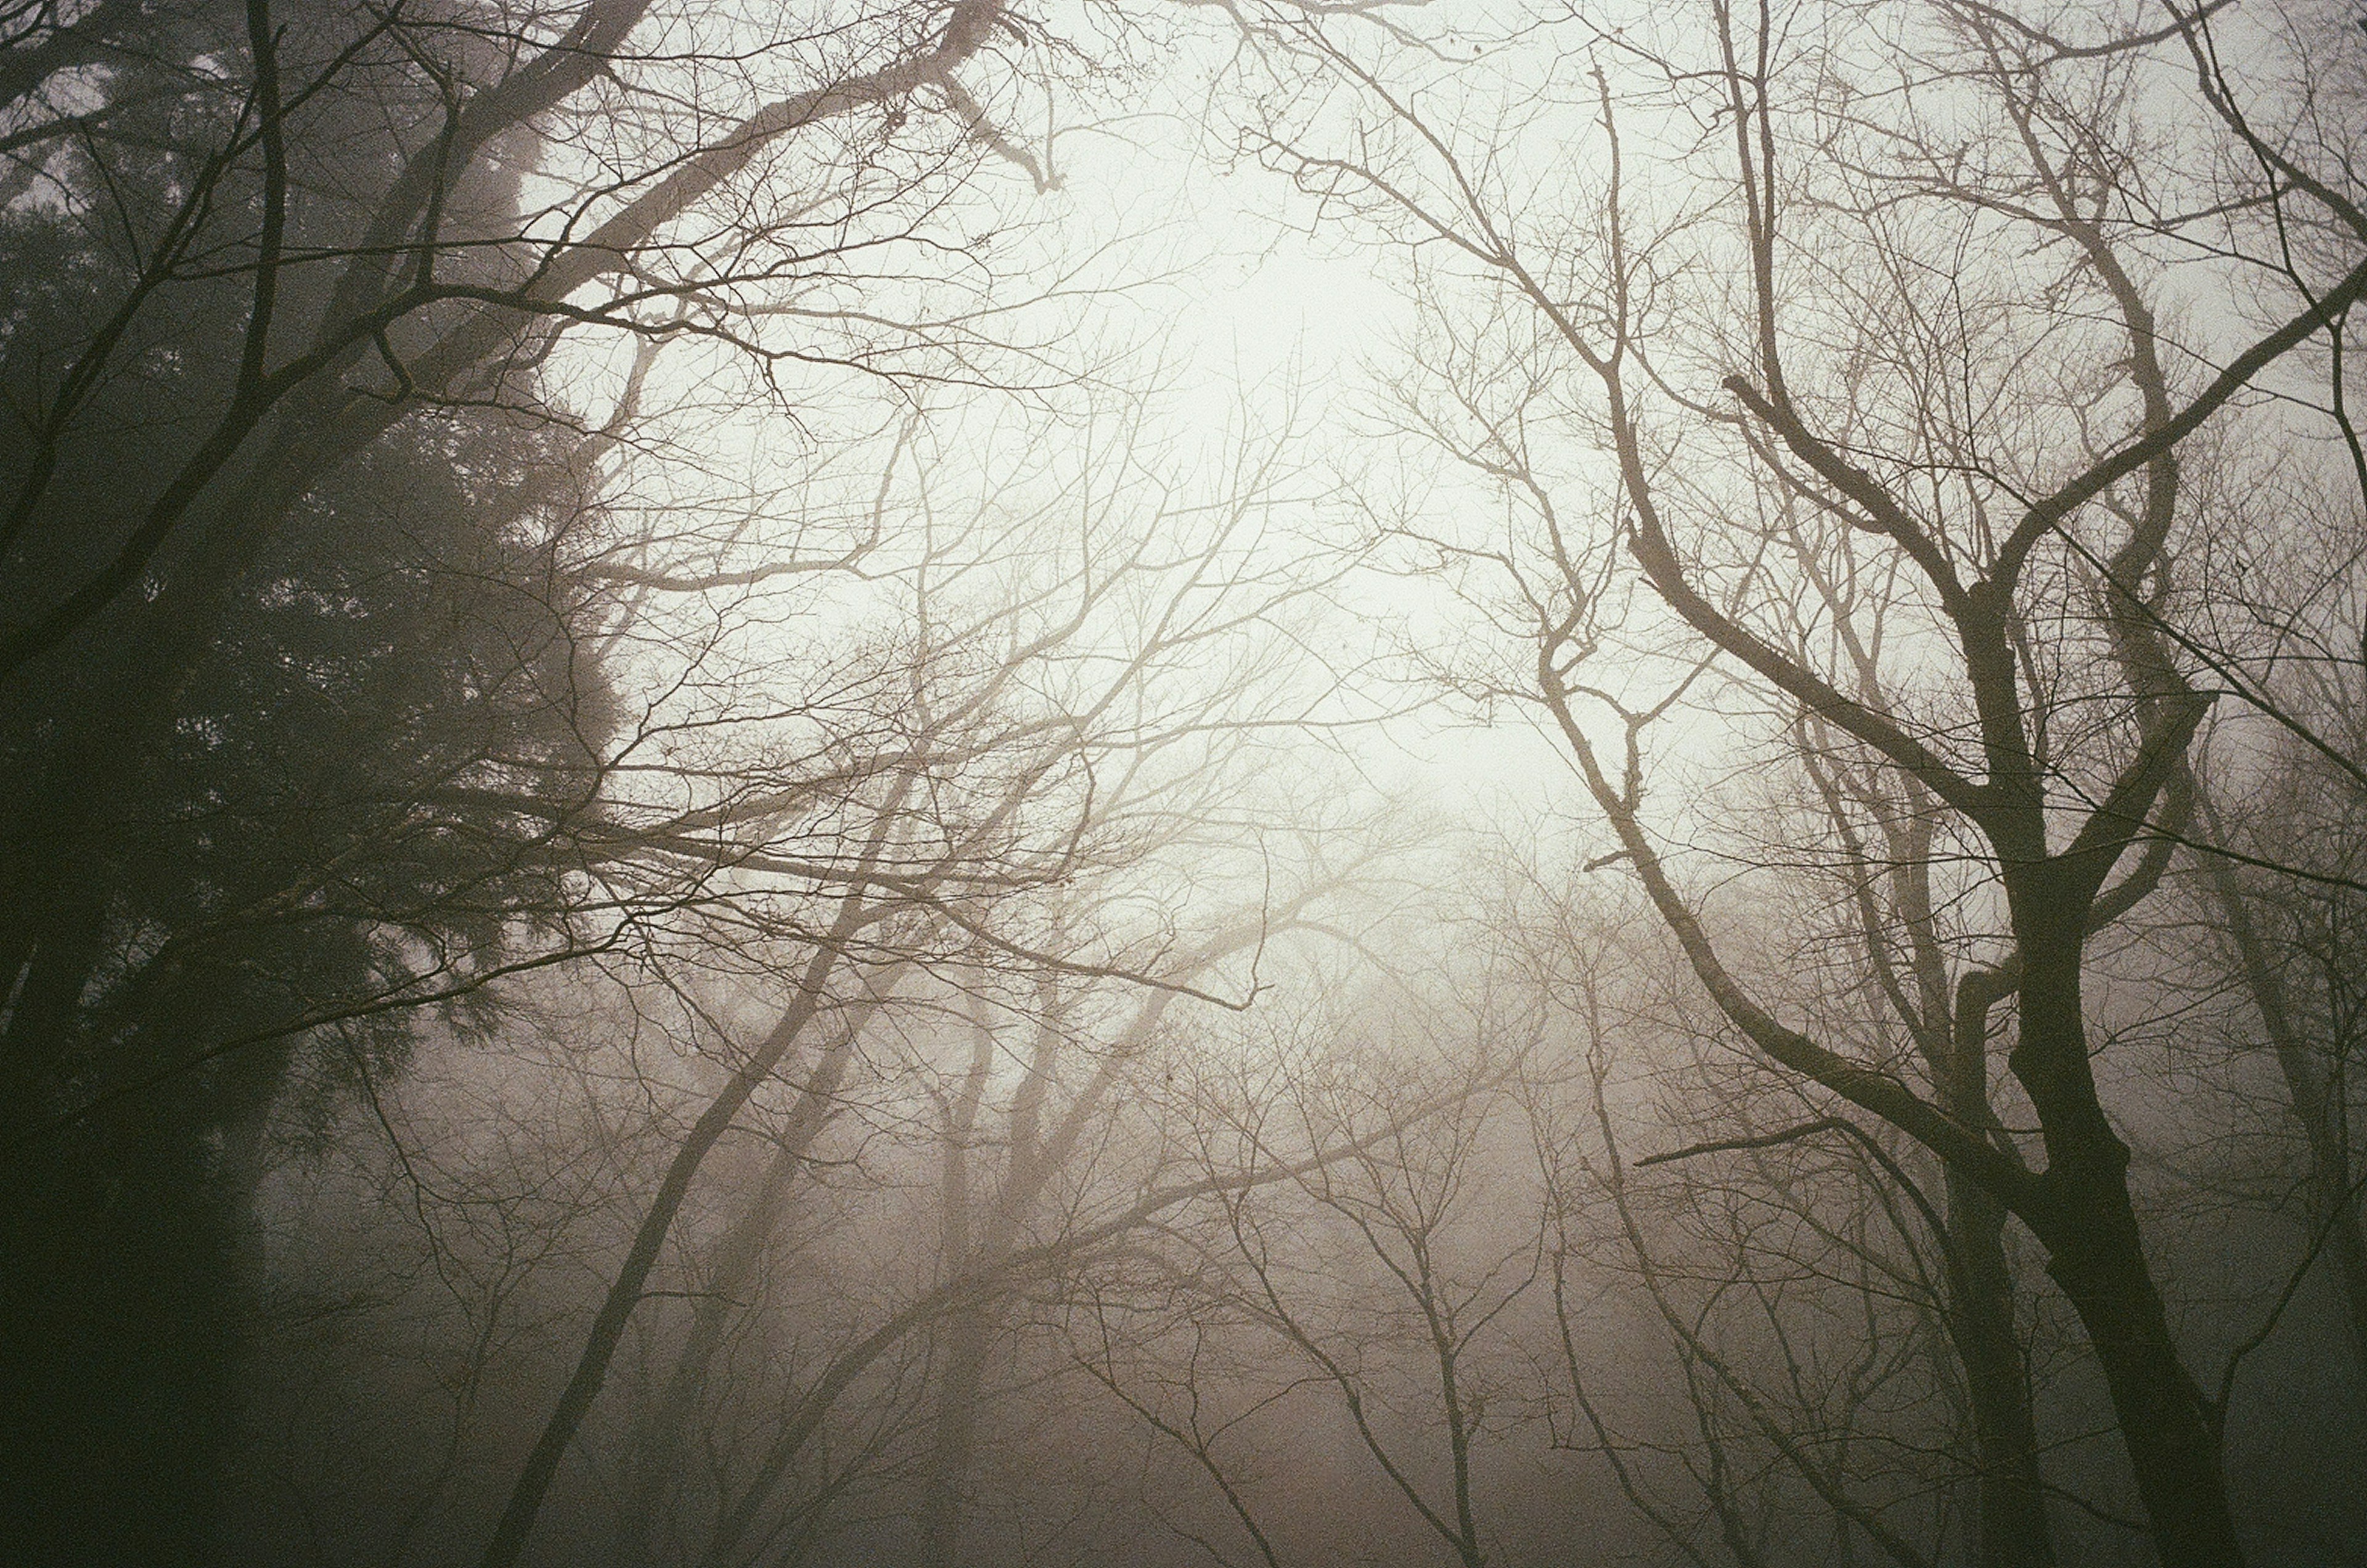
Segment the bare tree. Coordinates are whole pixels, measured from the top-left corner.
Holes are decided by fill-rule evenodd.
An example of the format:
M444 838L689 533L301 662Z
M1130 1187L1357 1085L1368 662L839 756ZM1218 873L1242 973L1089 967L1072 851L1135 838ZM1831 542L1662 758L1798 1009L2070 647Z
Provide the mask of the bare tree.
M1945 5L1910 13L1728 8L1591 32L1538 72L1530 125L1591 126L1592 175L1573 202L1512 151L1499 123L1457 121L1448 65L1385 69L1327 33L1297 35L1353 92L1354 142L1330 138L1321 117L1271 136L1266 159L1337 211L1411 245L1425 288L1455 321L1408 369L1440 394L1414 422L1495 481L1524 519L1510 545L1462 547L1506 568L1500 602L1533 639L1534 667L1506 687L1541 705L1628 863L1729 1025L1784 1068L1921 1143L2036 1236L2104 1374L2159 1551L2172 1563L2240 1559L2218 1452L2223 1415L2181 1360L2130 1192L2125 1145L2099 1088L2082 981L2088 941L2158 878L2159 858L2129 852L2184 819L2180 761L2212 700L2156 610L2181 544L2206 523L2181 463L2293 350L2320 336L2367 285L2339 164L2251 175L2243 190L2305 193L2335 242L2304 262L2256 333L2175 333L2164 299L2176 278L2226 287L2277 242L2210 180L2180 185L2159 147L2232 160L2307 110L2275 77L2213 67L2213 20L2182 15L2049 22ZM2035 1145L1973 1120L1978 1105L1917 1086L1908 1060L1854 1051L1788 1023L1682 879L1647 806L1656 747L1686 694L1727 689L1836 738L1851 762L1896 780L1885 795L1938 817L1929 842L1969 858L1985 932L1967 1041L2010 989L2015 1038L2007 1058ZM1783 630L1782 609L1844 545L1874 552L1858 581L1894 618L1877 643L1858 609L1819 605L1812 649ZM1816 560L1795 565L1780 529L1790 506L1816 531Z

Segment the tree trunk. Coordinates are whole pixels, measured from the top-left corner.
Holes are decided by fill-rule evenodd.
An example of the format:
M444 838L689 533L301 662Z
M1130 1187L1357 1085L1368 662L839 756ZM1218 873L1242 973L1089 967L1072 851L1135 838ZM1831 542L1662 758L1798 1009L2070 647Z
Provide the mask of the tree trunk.
M993 1324L991 1310L983 1307L959 1314L946 1334L946 1362L937 1393L937 1413L932 1458L921 1501L922 1568L960 1568L962 1534L967 1521L968 1481L974 1457L979 1409Z
M0 1156L0 1536L13 1560L42 1563L198 1563L209 1549L233 1418L243 1307L234 1262L253 1174L226 1161L216 1138L268 1102L280 1055L256 1052L234 1072L214 1072L160 1096L60 1128ZM36 901L35 934L0 1044L6 1095L0 1127L11 1135L40 1128L95 1084L103 1089L181 1044L183 1031L164 1027L136 1034L126 1051L95 1055L87 1032L84 996L105 955L106 915L89 887L68 887L69 898Z
M2048 1269L2076 1308L2107 1380L2118 1420L2165 1568L2235 1568L2243 1562L2226 1495L2214 1420L2171 1339L2164 1306L2148 1270L2124 1178L2107 1162L2063 1198L2049 1247Z
M1945 1168L1948 1241L1953 1252L1951 1329L1966 1378L1979 1465L1977 1512L1982 1568L2049 1568L2056 1562L2038 1448L2026 1359L2015 1319L2013 1280L2003 1238L2008 1212L1994 1194L1953 1165ZM1989 1091L1988 1040L1991 1010L2013 989L2019 966L2010 964L1962 975L1949 1007L1942 959L1934 942L1918 962L1933 972L1926 989L1926 1014L1934 1017L1948 1009L1944 1059L1933 1064L1941 1101L1949 1113L1968 1127L1988 1130L1997 1122ZM1912 911L1929 921L1927 895ZM1912 864L1928 875L1928 855L1918 855Z
M1952 1307L1954 1338L1966 1378L1980 1468L1977 1485L1980 1560L1985 1568L2050 1568L2055 1562L2025 1359L2014 1319L2012 1283L2003 1245L2004 1209L1985 1190L1950 1168L1946 1177L1950 1243L1956 1252L1963 1280Z
M2108 1384L2119 1425L2164 1568L2234 1568L2242 1562L2221 1465L2215 1418L2179 1355L2144 1249L2125 1174L2130 1155L2101 1108L2090 1067L2081 1011L2081 962L2089 899L2067 897L2055 877L2038 874L2010 885L2024 966L2020 997L2021 1034L2010 1063L2037 1110L2049 1161L2041 1199L2023 1215L2048 1252L2048 1269L2078 1314Z

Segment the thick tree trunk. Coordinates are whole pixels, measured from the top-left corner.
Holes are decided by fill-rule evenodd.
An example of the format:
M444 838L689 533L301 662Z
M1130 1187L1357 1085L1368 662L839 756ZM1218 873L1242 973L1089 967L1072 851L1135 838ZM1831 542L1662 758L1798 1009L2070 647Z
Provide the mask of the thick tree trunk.
M268 1103L284 1053L261 1052L182 1086L180 1094L144 1100L37 1136L0 1156L0 1539L10 1560L38 1564L196 1564L209 1551L225 1456L232 1435L243 1306L234 1260L254 1174L225 1158L220 1142ZM86 1037L84 997L107 950L105 912L85 886L76 899L42 901L0 1046L1 1132L13 1140L179 1045L184 1031L160 1029L100 1056Z
M2048 1158L2042 1199L2022 1214L2047 1250L2048 1269L2078 1314L2108 1385L2117 1419L2164 1568L2235 1568L2242 1562L2221 1463L2215 1418L2180 1356L2145 1251L2126 1179L2129 1154L2101 1110L2090 1068L2081 1010L2081 961L2089 900L2067 897L2055 877L2016 878L2016 923L2024 965L2020 996L2021 1033L2010 1063L2038 1111Z
M2235 1568L2242 1562L2221 1466L2215 1427L2203 1394L2176 1351L2161 1298L2151 1279L2124 1179L2109 1164L2071 1189L2051 1230L2048 1269L2076 1308L2104 1374L2161 1560L2167 1568Z
M204 1128L151 1117L82 1129L66 1146L50 1145L0 1180L0 1536L7 1560L42 1568L178 1568L206 1560L221 1489L221 1463L232 1430L240 1313L232 1262L243 1204L217 1169Z

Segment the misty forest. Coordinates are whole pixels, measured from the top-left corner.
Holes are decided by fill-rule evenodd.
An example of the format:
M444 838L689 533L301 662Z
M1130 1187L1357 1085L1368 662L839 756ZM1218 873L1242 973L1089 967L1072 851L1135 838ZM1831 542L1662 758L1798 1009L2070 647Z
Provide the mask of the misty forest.
M2367 19L2351 0L0 0L0 1559L38 1568L2005 1568L2367 1563Z

